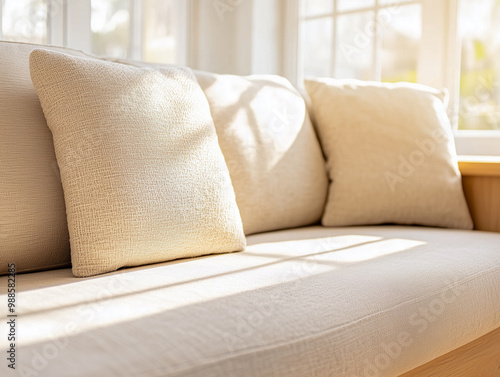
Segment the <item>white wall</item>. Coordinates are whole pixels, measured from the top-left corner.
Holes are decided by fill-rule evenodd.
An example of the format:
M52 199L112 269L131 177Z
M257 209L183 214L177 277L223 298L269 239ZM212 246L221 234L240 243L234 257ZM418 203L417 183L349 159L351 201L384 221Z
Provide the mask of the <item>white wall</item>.
M283 74L283 12L285 0L193 0L193 33L191 37L192 48L191 55L191 66L196 69L213 72L245 75L257 73Z

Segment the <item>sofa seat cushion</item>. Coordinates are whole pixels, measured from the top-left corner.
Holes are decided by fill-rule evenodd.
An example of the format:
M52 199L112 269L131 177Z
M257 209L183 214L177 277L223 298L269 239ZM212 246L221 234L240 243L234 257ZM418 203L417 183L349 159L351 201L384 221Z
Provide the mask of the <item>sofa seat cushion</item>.
M17 367L20 374L43 376L66 376L69 369L72 376L201 376L397 376L461 346L500 327L500 234L417 227L377 226L373 227L334 228L311 227L249 236L246 252L205 257L121 270L107 275L84 279L74 279L69 269L17 275L18 320ZM1 277L0 286L7 287L6 277ZM7 302L5 289L0 300Z

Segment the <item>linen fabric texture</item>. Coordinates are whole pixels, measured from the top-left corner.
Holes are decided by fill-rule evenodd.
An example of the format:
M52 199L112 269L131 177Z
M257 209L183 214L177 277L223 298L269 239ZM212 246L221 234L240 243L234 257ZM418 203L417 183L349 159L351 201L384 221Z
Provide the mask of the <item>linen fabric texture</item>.
M391 223L410 224L466 229L472 229L473 225L463 191L451 127L446 112L446 92L415 84L403 83L394 84L330 79L307 79L304 84L310 97L316 125L326 158L330 183L328 199L322 221L324 226L343 226Z
M46 123L37 95L30 79L29 66L29 53L39 45L13 42L0 41L0 223L0 275L7 273L7 266L13 262L16 266L16 272L26 272L70 266L70 248L63 193L51 133ZM64 48L46 47L53 50L65 52L72 55L87 56L81 52Z
M326 200L328 185L325 163L317 137L312 127L304 100L286 78L271 75L236 76L199 72L194 72L208 100L219 140L231 177L246 235L279 229L292 228L320 222Z
M247 251L135 268L115 272L96 279L74 279L69 270L64 269L26 275L19 287L19 315L23 316L23 334L17 345L19 369L32 370L33 353L70 340L70 346L62 348L39 374L45 377L67 377L70 369L72 377L130 377L134 376L205 377L236 376L336 377L373 376L396 377L467 344L500 327L499 303L500 299L500 233L397 226L329 228L319 226L273 232L249 236ZM68 323L76 324L68 335ZM0 284L7 284L7 277L1 277Z
M138 68L116 63L76 57L44 50L34 50L30 57L31 77L52 134L64 192L70 238L73 272L76 277L90 276L115 270L121 267L146 264L207 254L239 251L245 248L243 229L228 171L219 147L208 104L192 72L186 68L169 67L161 68Z

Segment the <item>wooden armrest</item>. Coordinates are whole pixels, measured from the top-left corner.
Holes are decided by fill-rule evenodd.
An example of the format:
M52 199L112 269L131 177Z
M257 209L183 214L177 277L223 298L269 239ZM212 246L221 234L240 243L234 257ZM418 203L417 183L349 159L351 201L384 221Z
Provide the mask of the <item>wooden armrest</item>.
M475 226L475 229L479 230L500 232L500 157L478 156L459 156L459 167L461 171L464 191Z

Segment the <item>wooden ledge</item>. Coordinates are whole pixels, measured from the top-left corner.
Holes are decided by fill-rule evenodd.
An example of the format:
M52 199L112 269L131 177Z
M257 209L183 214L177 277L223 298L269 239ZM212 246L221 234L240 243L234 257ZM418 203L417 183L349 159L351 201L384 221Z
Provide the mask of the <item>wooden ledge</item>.
M475 225L475 229L487 231L500 232L500 157L486 156L459 156L459 166L462 176L462 180L465 196Z
M500 327L486 335L424 365L404 374L399 377L425 377L429 376L438 377L464 377L479 376L483 377L500 376Z
M467 176L479 176L500 177L500 156L458 156L459 168L462 175Z

